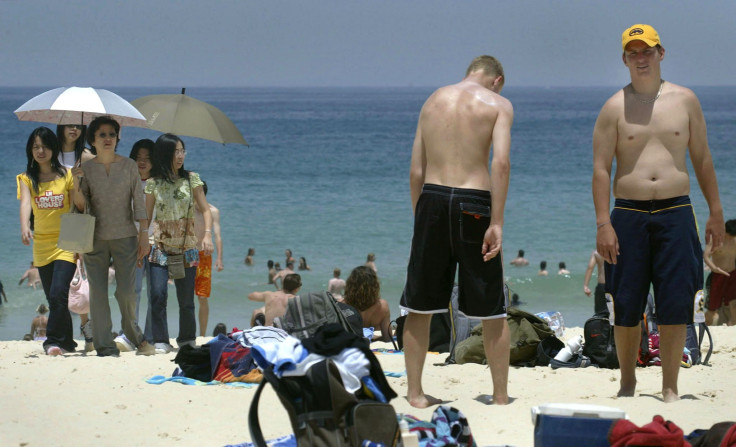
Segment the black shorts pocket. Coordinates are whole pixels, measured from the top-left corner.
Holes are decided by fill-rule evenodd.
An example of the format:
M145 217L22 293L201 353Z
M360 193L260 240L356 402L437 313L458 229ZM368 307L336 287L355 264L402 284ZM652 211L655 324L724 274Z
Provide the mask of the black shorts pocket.
M490 207L483 205L471 203L459 203L461 212L460 223L460 237L463 242L474 243L482 243L484 235L490 224Z

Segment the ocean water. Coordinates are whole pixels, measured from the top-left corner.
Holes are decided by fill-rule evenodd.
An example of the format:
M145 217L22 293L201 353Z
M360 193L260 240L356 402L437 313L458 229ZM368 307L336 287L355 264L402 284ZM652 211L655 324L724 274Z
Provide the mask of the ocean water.
M208 200L221 210L225 271L214 272L208 333L220 321L230 327L247 327L252 310L258 306L246 299L249 292L268 290L266 260L284 263L284 249L291 248L296 258L304 256L312 270L300 272L305 290L325 289L334 267L340 267L346 279L351 269L364 263L369 252L375 252L383 299L389 302L393 316L398 314L398 302L404 282L412 232L412 217L408 178L410 154L419 110L432 88L282 88L192 89L187 93L222 109L240 129L251 146L224 145L184 136L187 149L186 167L199 173L209 186ZM511 177L504 226L504 259L506 280L529 312L560 311L567 326L581 326L592 313L593 300L582 293L583 274L595 242L595 219L591 193L592 131L600 107L618 87L580 88L509 88L503 92L515 105L515 120L512 132ZM2 149L0 204L0 273L9 301L0 306L0 340L17 340L27 333L37 305L46 300L42 291L16 285L32 257L32 249L21 244L15 176L25 169L25 142L38 123L20 122L11 111L47 88L0 88L0 142ZM695 87L705 114L726 218L735 217L736 161L731 149L736 133L736 87ZM157 139L157 131L124 127L118 151L125 156L138 138ZM709 211L693 175L691 193L702 235ZM150 94L177 93L170 88L107 88L130 100ZM172 338L178 333L177 304L172 286L169 304L169 325ZM507 264L523 248L531 264L520 269ZM249 246L256 249L255 266L245 266L243 260ZM537 268L541 260L547 260L550 277L537 277ZM565 261L570 276L555 275L559 261ZM120 319L113 302L113 322Z

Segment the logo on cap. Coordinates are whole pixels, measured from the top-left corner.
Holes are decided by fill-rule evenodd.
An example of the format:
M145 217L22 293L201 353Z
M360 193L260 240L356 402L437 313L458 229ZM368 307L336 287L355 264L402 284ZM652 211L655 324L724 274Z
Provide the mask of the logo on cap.
M644 34L644 31L640 28L634 28L629 32L629 36Z

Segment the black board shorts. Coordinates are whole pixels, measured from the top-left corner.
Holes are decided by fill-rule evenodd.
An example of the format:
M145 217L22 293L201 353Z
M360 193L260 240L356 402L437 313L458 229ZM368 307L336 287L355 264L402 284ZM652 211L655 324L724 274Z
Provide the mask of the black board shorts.
M471 318L486 319L505 317L507 304L503 290L503 267L500 253L485 263L481 253L484 235L490 224L491 198L489 191L448 187L430 184L425 184L417 203L415 214L414 231L405 287L400 303L402 308L411 312L427 314L447 312L458 266L459 311Z
M694 212L688 195L667 199L647 201L616 199L611 216L611 223L617 235L620 253L617 257L617 264L605 263L606 293L611 295L614 305L615 325L630 327L638 326L646 307L650 283L653 287L658 324L675 325L692 323L695 303L703 289L703 257Z

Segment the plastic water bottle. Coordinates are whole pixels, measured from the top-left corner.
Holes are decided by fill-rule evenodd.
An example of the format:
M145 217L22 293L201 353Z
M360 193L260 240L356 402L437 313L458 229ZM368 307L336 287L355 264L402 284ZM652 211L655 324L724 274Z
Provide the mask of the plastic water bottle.
M606 293L605 295L606 303L608 309L609 315L609 325L614 326L615 317L614 310L612 295L610 293Z
M399 422L399 426L401 433L402 442L404 447L418 447L419 444L417 434L410 432L409 427L407 421L402 417Z
M558 338L563 338L565 330L564 320L561 313L556 311L552 312L540 312L535 315L547 322L551 330L553 330Z
M555 360L566 362L568 361L576 354L581 350L584 343L584 340L582 334L567 341L566 346L562 348L559 352L555 357Z
M704 314L705 307L704 294L702 290L697 292L694 302L694 323L705 323L705 312Z

